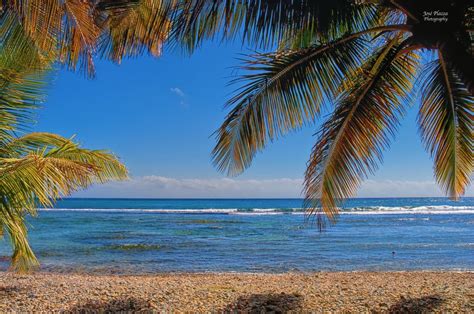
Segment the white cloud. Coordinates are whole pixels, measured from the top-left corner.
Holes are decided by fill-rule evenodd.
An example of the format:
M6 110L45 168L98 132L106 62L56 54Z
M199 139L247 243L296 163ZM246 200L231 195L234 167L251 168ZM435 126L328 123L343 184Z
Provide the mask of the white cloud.
M358 195L360 197L419 197L440 196L444 196L442 192L434 181L415 181L393 180L366 180L360 189ZM466 194L474 195L474 190L471 186Z
M92 187L86 191L79 192L74 196L87 197L119 197L164 198L249 198L294 198L301 197L303 179L280 178L272 179L241 179L221 178L201 179L197 178L183 179L151 175L149 176L137 177L121 182L113 182L103 185ZM367 180L359 190L358 197L389 197L444 196L434 182L426 181ZM466 192L466 196L474 196L474 187L470 186Z
M176 87L173 87L175 88L170 88L170 91L182 98L186 97L185 96L185 94L180 88Z
M127 181L119 182L114 182L99 186L92 187L87 191L79 192L80 196L89 197L157 197L184 198L201 197L234 198L271 197L299 197L301 189L302 180L298 179L290 179L286 178L262 180L246 180L225 178L205 179L194 178L190 179L181 179L153 175L133 178Z

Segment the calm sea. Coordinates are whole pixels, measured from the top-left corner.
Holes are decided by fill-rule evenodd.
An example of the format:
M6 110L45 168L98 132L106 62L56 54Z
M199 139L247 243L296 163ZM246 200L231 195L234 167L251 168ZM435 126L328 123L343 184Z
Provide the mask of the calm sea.
M465 198L456 203L444 198L387 198L383 199L353 199L346 202L338 223L320 234L316 226L306 223L301 199L66 199L58 202L54 208L40 210L37 218L29 219L31 243L45 271L75 271L116 273L144 273L178 271L204 272L209 271L264 272L343 270L474 270L474 198ZM0 256L10 255L8 238L0 242ZM4 270L8 263L3 259L1 266Z

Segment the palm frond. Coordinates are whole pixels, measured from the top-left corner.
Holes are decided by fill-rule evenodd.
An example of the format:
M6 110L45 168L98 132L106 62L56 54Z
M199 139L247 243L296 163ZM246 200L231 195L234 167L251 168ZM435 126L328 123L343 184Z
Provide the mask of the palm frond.
M247 41L262 47L270 47L285 37L290 37L305 29L316 29L320 32L328 31L332 25L337 25L341 31L344 27L352 27L354 22L362 24L370 20L375 10L375 5L367 3L348 0L320 1L306 0L300 1L226 0L193 0L181 2L177 8L177 13L174 17L173 38L186 46L188 50L192 51L201 44L203 40L220 36L226 39L231 39L240 33Z
M425 80L422 91L422 104L418 120L422 137L426 148L434 158L434 170L436 179L446 193L451 199L457 199L464 194L465 188L470 182L470 177L473 171L473 156L474 98L468 91L457 73L450 67L441 51L438 60L431 63L425 70L424 76Z
M91 77L94 73L92 56L94 52L95 46L99 33L99 29L95 22L94 8L93 1L71 0L11 0L5 2L4 14L15 21L11 24L5 24L1 28L5 29L19 25L24 37L27 37L30 43L40 55L47 56L50 61L58 60L63 64L72 69L76 69L78 63Z
M154 56L160 56L163 43L167 38L171 27L170 15L174 2L147 0L142 0L120 5L108 6L104 4L105 8L104 11L107 16L103 26L103 33L101 37L100 50L102 55L115 61L120 63L123 57L131 57L143 54L146 51Z
M6 12L1 18L0 35L2 39L0 49L0 145L6 141L11 139L11 131L15 129L23 130L28 123L32 122L32 110L36 108L44 100L45 88L48 78L47 71L51 70L51 65L54 59L53 54L43 54L34 43L25 33L22 26L19 25L18 20L12 17L10 13Z
M470 37L470 47L465 47L462 46L461 43L455 40L451 40L440 49L442 53L445 57L445 61L452 70L456 71L456 74L465 86L471 95L474 95L474 32ZM469 52L469 48L472 50Z
M81 69L91 77L95 74L94 63L93 59L97 51L104 56L118 62L125 56L137 56L147 51L154 56L160 55L163 42L167 39L171 24L171 11L175 7L177 0L121 0L117 1L103 0L86 1L80 0L10 0L3 3L1 19L0 35L13 33L12 28L19 26L22 33L32 44L41 55L45 55L73 70ZM3 23L7 15L10 23Z
M79 0L64 0L64 17L62 20L62 29L60 39L60 60L70 68L75 70L78 63L89 76L93 76L95 72L94 68L93 55L100 30L96 24L93 13L94 6L91 2Z
M416 55L411 54L397 57L397 53L403 46L397 37L386 44L363 65L364 73L358 72L358 80L339 98L337 106L333 114L322 126L319 132L319 137L312 151L305 176L304 186L305 198L305 207L309 209L309 214L316 214L319 226L323 228L326 217L330 222L335 222L341 202L348 197L354 196L363 179L376 170L384 149L389 145L390 138L395 132L399 118L404 113L403 104L408 102L409 92L412 88L411 83L416 67Z
M39 180L37 186L42 188L46 186L40 182L49 182L57 187L51 189L44 189L44 193L34 192L46 196L40 198L43 202L60 197L80 188L85 188L95 182L100 183L111 180L125 179L127 175L126 169L115 156L105 151L84 149L69 139L64 138L58 135L47 133L32 133L22 137L14 139L4 146L1 162L0 180L6 180L11 176L17 176L19 170L24 169L24 171L39 174L31 176L30 181L35 178ZM54 194L48 195L49 191L55 191L61 194Z
M342 39L337 42L333 42L304 49L273 54L261 54L246 62L244 69L251 72L240 79L248 82L240 88L235 96L229 100L228 105L234 107L220 128L216 131L217 143L212 153L214 162L218 169L232 175L239 173L248 167L256 153L265 147L268 142L315 119L319 112L322 102L335 91L346 73L358 66L365 52L364 41L358 37Z
M53 148L60 147L72 141L61 136L54 134L42 132L32 132L34 133L29 133L20 137L11 136L10 139L1 146L0 147L0 156L7 156L11 158L18 158L27 154L30 152L35 152L41 149L48 149Z
M32 110L35 109L44 98L45 75L41 73L29 73L30 69L26 70L20 69L20 71L11 66L11 62L0 53L0 132L4 133L18 128L24 128L26 124L32 121ZM0 137L0 144L2 141L2 137Z
M13 139L0 148L0 195L2 195L2 205L0 215L0 221L9 234L14 247L14 255L12 260L15 267L23 268L36 262L26 239L26 229L22 221L24 214L36 214L37 201L44 206L51 206L56 199L70 194L76 190L85 188L95 183L102 183L112 180L124 180L127 176L127 171L124 165L113 155L105 151L89 150L81 148L77 143L57 135L45 133L32 133L21 138Z
M50 63L54 61L55 57L54 51L44 51L38 48L34 42L25 32L17 18L9 11L6 11L0 18L0 55L1 61L0 69L14 69L22 72L29 71L27 72L39 71L45 68Z
M56 50L58 41L57 40L61 32L62 17L63 11L60 0L9 0L8 1L4 1L5 7L3 8L6 14L13 15L21 26L25 34L34 44L39 49L45 52Z
M127 170L116 157L105 151L88 150L81 148L71 140L47 133L32 133L17 139L15 132L24 128L31 119L32 110L36 108L43 99L45 78L44 71L48 70L52 62L50 55L42 53L32 37L27 35L24 26L20 26L17 19L11 18L10 14L4 14L1 21L9 23L0 25L2 40L0 50L0 196L0 227L8 234L13 246L12 264L15 269L22 270L38 264L27 239L27 230L24 219L26 214L35 214L37 202L45 206L51 206L54 200L95 183L99 183L127 178ZM73 14L79 14L75 10Z
M2 40L2 55L7 55L12 53L16 56L28 53L30 58L21 58L24 68L29 68L31 72L45 70L42 68L36 68L37 64L47 65L57 61L71 69L76 69L78 64L90 77L94 75L93 55L100 28L95 24L92 1L68 0L63 1L53 0L11 0L8 4L2 18L2 26L0 26L0 33Z
M0 202L0 225L2 229L0 233L1 238L3 235L3 227L7 233L8 233L13 250L11 259L12 261L13 268L18 271L23 272L39 265L35 255L27 239L27 228L24 219L24 215L13 210L13 212L4 198Z

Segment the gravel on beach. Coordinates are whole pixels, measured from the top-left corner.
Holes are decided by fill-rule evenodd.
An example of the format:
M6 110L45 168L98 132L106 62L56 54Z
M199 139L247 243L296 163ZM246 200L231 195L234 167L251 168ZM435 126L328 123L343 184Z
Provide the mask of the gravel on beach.
M273 312L365 312L408 313L441 312L474 313L474 272L326 272L269 274L220 273L189 274L119 275L56 274L50 273L17 274L3 271L0 275L0 312L56 312L71 313L138 312L146 313L159 312L240 312L252 313Z

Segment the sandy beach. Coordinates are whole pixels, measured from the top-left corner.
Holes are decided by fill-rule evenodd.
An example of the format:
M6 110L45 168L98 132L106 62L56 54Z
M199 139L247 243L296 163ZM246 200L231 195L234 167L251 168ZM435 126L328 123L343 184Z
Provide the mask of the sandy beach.
M41 311L74 313L78 312L89 313L108 311L172 312L285 312L289 311L302 312L386 312L390 313L405 312L462 312L466 313L474 311L474 272L321 272L317 273L254 274L213 273L209 274L164 274L135 276L37 273L24 275L11 273L2 273L0 277L0 312L22 312Z

